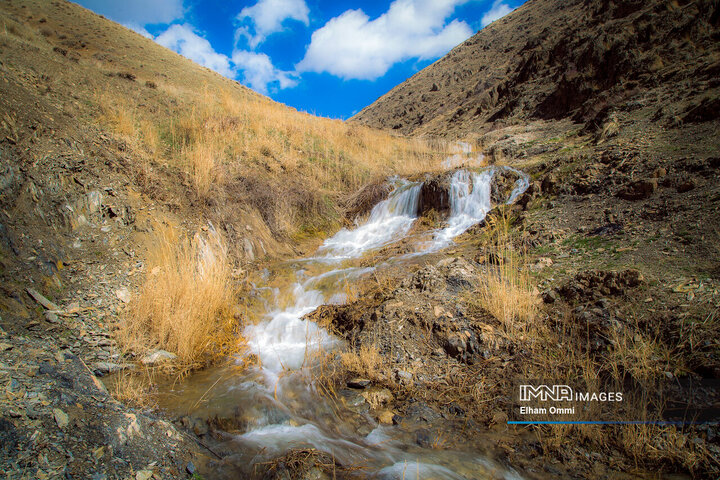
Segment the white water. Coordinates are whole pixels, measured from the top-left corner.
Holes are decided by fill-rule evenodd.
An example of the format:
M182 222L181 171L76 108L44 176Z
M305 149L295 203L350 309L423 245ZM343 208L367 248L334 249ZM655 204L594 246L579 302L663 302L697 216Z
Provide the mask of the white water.
M417 207L421 184L400 180L388 199L382 201L373 207L369 218L366 223L353 230L343 229L333 236L327 239L319 249L317 258L332 261L337 261L359 257L369 250L384 246L404 236L408 232L417 216Z
M447 227L441 230L436 234L430 249L432 251L436 251L450 244L454 238L463 233L469 228L483 220L491 208L491 186L494 170L489 169L479 173L469 172L465 170L459 170L453 174L451 181L450 198L450 204L451 212Z
M242 406L247 423L246 431L232 440L244 451L253 452L244 462L261 461L299 447L308 446L330 453L343 464L368 464L377 478L446 478L450 479L487 478L518 478L512 470L504 469L481 457L464 453L427 450L412 455L413 443L398 439L401 427L379 426L366 436L359 436L338 417L337 408L315 392L308 367L312 367L319 352L337 348L342 342L312 321L302 318L323 304L342 303L346 300L345 287L385 265L366 266L358 263L364 254L406 238L416 218L421 184L395 179L395 188L388 198L375 206L364 223L353 229L344 229L326 240L313 257L298 260L294 271L295 281L283 295L281 290L259 287L256 292L268 294L266 314L258 324L247 326L244 332L249 348L260 360L260 365L251 369L215 394L218 398L229 399ZM458 170L451 176L450 213L446 226L432 232L432 241L417 246L416 256L439 250L451 244L453 239L484 219L491 208L491 182L497 168L480 171ZM520 177L507 203L513 202L527 187L527 177L519 171ZM386 262L402 262L407 255L391 259ZM287 306L279 307L281 299L287 300Z

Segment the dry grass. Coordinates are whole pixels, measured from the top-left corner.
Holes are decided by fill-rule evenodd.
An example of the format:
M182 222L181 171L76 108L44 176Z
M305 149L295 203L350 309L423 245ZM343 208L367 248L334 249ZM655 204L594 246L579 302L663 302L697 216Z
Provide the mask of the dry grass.
M152 370L145 369L141 372L131 371L125 371L120 373L113 378L109 391L114 398L122 403L139 408L150 408L156 405L152 395L152 388L155 383Z
M167 111L153 113L144 108L135 108L129 98L117 98L113 92L96 93L95 100L101 109L100 122L134 147L134 151L152 164L168 166L182 172L198 198L206 200L237 197L236 186L242 183L247 191L246 201L257 208L264 217L272 216L274 225L270 225L274 232L291 236L309 224L327 222L328 209L341 210L342 198L368 183L394 174L409 175L438 168L447 148L444 142L395 137L387 133L337 120L315 117L261 97L232 95L222 88L197 92L162 82L157 90L168 97ZM254 202L249 181L263 187L272 202ZM317 234L325 233L323 228L309 228Z
M528 334L533 321L538 313L538 299L527 269L524 252L519 252L514 248L511 233L511 220L506 212L502 211L497 215L488 217L484 235L486 240L485 255L486 262L490 265L487 277L482 281L472 300L493 317L499 321L507 335Z
M148 257L147 275L138 295L131 302L127 313L120 326L119 339L124 348L138 352L145 352L153 348L159 348L175 353L178 357L180 366L191 368L206 364L232 351L239 340L234 336L235 324L232 309L235 299L230 267L222 238L211 228L204 235L198 234L192 239L180 237L173 227L157 225Z
M380 380L379 376L380 368L383 363L383 359L379 352L378 348L374 345L362 345L357 349L341 353L340 358L340 363L343 369L348 373L367 378L371 380Z

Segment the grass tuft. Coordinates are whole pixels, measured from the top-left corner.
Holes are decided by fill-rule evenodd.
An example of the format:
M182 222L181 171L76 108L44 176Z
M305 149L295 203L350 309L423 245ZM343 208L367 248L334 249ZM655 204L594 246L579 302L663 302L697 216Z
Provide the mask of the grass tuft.
M197 234L191 239L180 237L174 228L167 226L157 226L148 256L147 275L138 295L132 301L125 317L120 325L119 339L124 348L138 352L146 352L156 347L175 353L180 364L187 368L195 368L209 363L231 352L238 341L234 334L235 324L233 309L235 288L231 279L232 271L222 237L211 227L206 234Z

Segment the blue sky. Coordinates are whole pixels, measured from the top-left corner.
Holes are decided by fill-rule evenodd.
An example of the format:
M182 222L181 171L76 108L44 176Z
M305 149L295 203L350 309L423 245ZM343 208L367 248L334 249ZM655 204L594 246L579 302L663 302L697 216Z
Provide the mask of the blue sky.
M482 28L519 6L524 0L391 0L379 1L321 0L254 0L248 1L204 0L77 0L79 4L122 24L193 60L276 100L307 112L334 118L348 118L404 80L439 58Z

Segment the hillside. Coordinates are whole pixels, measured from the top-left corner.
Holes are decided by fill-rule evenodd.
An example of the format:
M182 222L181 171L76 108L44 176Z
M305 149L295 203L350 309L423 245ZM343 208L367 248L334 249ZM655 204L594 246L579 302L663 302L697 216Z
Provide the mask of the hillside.
M307 479L408 478L716 478L720 472L720 431L717 424L720 370L720 121L717 117L720 8L717 1L530 0L346 122L315 117L281 105L72 3L61 0L19 0L0 2L0 470L9 478L219 478ZM562 411L528 413L521 392L528 382L566 387L589 395L551 403ZM622 393L622 402L587 400L590 394Z
M197 368L240 348L238 342L222 343L222 333L235 334L245 321L235 295L258 263L304 251L325 235L343 226L347 199L361 186L391 174L424 171L440 157L425 142L397 139L383 132L308 115L279 104L186 59L113 22L68 1L27 0L0 3L0 309L0 381L11 393L0 399L0 469L14 479L29 471L52 477L58 470L87 479L97 461L118 459L106 473L124 477L161 457L163 472L184 472L187 453L201 448L166 422L145 416L115 401L112 397L136 404L148 382L134 391L132 379L111 397L92 374L102 375L161 347L175 352L182 360L181 371ZM18 452L40 452L51 444L44 463L18 456ZM198 257L214 259L212 265L198 263ZM39 445L32 432L45 432ZM68 427L78 432L69 438Z
M717 47L720 19L717 3L709 0L674 2L656 1L574 0L563 2L548 0L530 0L511 13L483 29L439 60L396 87L352 118L354 122L414 135L426 134L461 137L490 128L529 120L569 118L594 130L601 126L612 111L637 109L652 103L656 120L671 124L712 119L720 106L718 102L720 62Z

